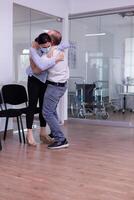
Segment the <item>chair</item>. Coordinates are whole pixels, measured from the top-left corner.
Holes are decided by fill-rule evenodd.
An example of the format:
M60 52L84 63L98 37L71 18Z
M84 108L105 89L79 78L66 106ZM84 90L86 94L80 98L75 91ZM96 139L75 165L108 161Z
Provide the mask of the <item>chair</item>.
M20 143L22 142L21 136L20 125L21 123L21 127L23 140L24 144L25 142L25 137L22 120L22 114L26 114L29 110L28 103L28 97L27 92L24 86L19 84L6 84L8 85L4 85L1 90L2 92L2 96L4 104L5 110L1 112L4 112L4 114L2 113L6 119L4 135L3 139L5 140L6 139L6 135L7 131L8 121L10 117L16 117L17 119L18 130ZM16 108L9 109L7 104L9 104L13 106L18 106L20 107ZM38 106L35 111L35 114L40 113L40 109ZM1 118L1 113L0 116ZM22 105L23 103L23 107ZM6 117L5 115L6 113Z
M0 152L2 149L1 138L0 141Z
M0 95L0 108L2 111L2 101L1 92ZM2 149L1 136L0 137L0 152Z
M19 138L20 143L22 143L21 132L22 131L23 142L25 143L25 138L23 126L22 119L21 117L23 113L26 113L27 109L27 104L28 100L26 90L24 86L16 84L6 84L8 85L4 85L1 90L2 98L3 98L4 110L2 110L0 112L0 117L6 117L6 121L5 125L4 136L3 138L5 141L6 137L8 124L9 118L13 118L16 117L17 121L18 128ZM8 108L8 104L13 106L12 108ZM22 107L22 104L25 104L25 106L23 105ZM20 128L20 124L21 126L21 131ZM2 107L0 108L2 109Z

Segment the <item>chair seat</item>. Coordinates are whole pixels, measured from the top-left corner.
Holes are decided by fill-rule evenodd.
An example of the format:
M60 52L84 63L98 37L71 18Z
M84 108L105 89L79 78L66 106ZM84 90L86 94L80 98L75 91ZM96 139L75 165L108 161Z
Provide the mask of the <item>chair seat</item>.
M17 117L21 115L22 113L20 109L7 109L9 110L4 110L0 111L0 117Z
M29 107L25 107L27 108L21 108L20 110L22 114L27 114L29 111ZM36 107L36 109L34 113L36 114L40 112L40 108L38 107Z
M28 110L28 107L24 107L26 108L21 108L20 110L22 115L23 114L27 114Z
M40 113L40 108L38 107L36 107L35 114Z

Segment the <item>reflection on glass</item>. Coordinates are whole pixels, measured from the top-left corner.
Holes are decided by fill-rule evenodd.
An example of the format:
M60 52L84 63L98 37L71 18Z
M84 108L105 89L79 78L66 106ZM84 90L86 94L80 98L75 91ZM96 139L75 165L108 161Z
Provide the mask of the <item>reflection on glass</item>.
M62 20L54 16L37 11L32 9L15 4L14 3L13 10L13 42L14 52L13 50L14 56L14 61L15 81L18 82L26 82L27 80L26 72L25 71L27 67L29 64L29 48L31 44L31 42L41 33L45 31L43 30L48 30L52 29L59 30L61 33L62 27Z
M114 14L110 15L72 19L70 21L70 42L77 44L76 55L76 68L70 67L70 80L68 97L69 101L68 106L68 112L70 117L78 117L92 119L100 119L107 120L133 122L134 114L132 111L134 110L134 51L134 34L133 30L134 24L133 15L128 16L119 14ZM90 96L89 102L80 99L85 99L89 96L91 83L96 85ZM79 77L81 77L81 88L78 92ZM91 111L88 107L92 102L92 107ZM84 98L83 95L87 95ZM82 95L81 97L78 93Z

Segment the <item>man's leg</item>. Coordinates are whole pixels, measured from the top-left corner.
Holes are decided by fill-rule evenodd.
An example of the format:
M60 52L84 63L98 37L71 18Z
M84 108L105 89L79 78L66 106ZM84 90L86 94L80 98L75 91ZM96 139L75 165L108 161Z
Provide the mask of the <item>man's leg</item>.
M43 116L42 111L44 96L47 86L47 84L40 81L39 82L40 87L39 94L39 105L40 111L39 115L40 127L40 138L41 142L48 144L51 144L54 140L55 139L51 138L47 132L46 127L46 121L44 117Z
M48 84L47 90L46 90L44 98L43 107L43 114L53 134L54 138L56 142L60 141L61 142L65 140L65 138L63 132L62 132L59 124L59 120L57 119L56 112L57 104L58 104L60 99L64 94L66 90L67 87L61 87Z

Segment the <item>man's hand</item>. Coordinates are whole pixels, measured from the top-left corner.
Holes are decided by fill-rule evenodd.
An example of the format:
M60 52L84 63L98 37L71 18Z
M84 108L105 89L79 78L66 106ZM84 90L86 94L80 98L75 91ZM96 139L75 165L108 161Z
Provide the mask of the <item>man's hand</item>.
M36 65L32 59L31 57L30 59L30 65L34 74L40 74L42 72Z
M32 44L32 48L39 49L40 48L39 44L35 41L33 41Z

